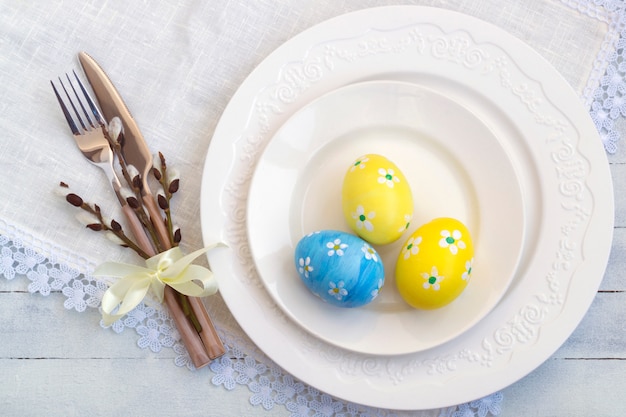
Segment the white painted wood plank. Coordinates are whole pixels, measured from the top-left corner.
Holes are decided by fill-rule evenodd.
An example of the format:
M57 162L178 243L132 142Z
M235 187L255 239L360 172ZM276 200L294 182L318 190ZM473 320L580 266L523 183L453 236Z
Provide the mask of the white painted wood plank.
M626 164L621 163L617 164L614 163L610 165L613 183L615 206L615 226L621 228L626 227Z
M626 228L615 228L614 230L613 243L608 263L600 289L602 291L626 291L626 255Z
M0 359L0 368L3 372L0 378L0 414L4 416L37 417L46 415L67 417L74 416L157 416L169 417L184 416L188 417L199 416L238 416L261 415L269 417L288 416L289 412L280 404L268 412L260 406L252 406L249 401L250 391L245 387L239 387L231 392L211 384L211 375L206 369L191 373L187 368L176 368L168 359L162 360L151 358L140 359L119 358L115 360L105 359L12 360Z
M504 399L502 417L558 417L617 417L626 415L626 399L624 395L626 391L626 360L578 360L550 359L525 378L504 390Z
M0 315L3 319L0 323L0 333L2 337L0 344L0 358L85 358L146 357L146 352L136 347L137 338L134 329L128 329L119 334L99 326L100 314L94 308L82 313L63 308L65 297L61 294L52 294L46 297L40 295L20 292L0 293Z
M164 349L159 355L136 347L137 336L132 328L119 335L99 327L99 312L93 309L83 313L66 310L62 305L65 298L59 293L44 297L40 295L16 291L0 293L0 336L0 416L31 416L52 415L75 416L147 415L160 416L265 415L269 417L290 415L281 404L268 412L260 406L252 406L249 401L251 393L245 386L239 386L231 392L210 383L214 374L205 368L194 372L176 366L173 361L175 354L171 349Z
M576 359L583 358L606 359L606 358L626 360L626 292L618 293L601 293L597 295L588 312L577 328L563 346L555 353L554 358L560 358Z
M7 292L23 292L27 291L29 281L26 277L22 276L17 276L11 280L7 280L4 276L0 276L0 293Z

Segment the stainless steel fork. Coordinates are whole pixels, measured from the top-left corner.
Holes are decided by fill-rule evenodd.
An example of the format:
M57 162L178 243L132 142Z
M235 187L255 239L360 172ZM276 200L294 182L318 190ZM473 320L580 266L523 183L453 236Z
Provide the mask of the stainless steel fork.
M88 161L102 169L105 173L111 185L127 219L138 244L148 255L152 256L156 253L151 242L138 218L121 193L122 186L114 168L114 155L105 131L106 123L99 110L75 72L73 73L79 92L75 87L69 75L66 74L67 81L71 95L60 76L58 81L73 112L69 110L53 81L50 81L55 94L68 124L73 134L77 146Z

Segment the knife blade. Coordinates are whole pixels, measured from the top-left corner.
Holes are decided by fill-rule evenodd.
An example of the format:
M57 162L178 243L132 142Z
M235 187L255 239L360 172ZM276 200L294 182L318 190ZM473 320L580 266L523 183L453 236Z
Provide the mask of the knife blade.
M124 139L121 150L124 159L128 165L133 165L139 172L142 185L142 197L163 249L170 249L172 245L169 234L154 197L151 192L148 183L149 174L153 166L153 157L140 130L138 125L121 96L105 72L93 58L85 52L80 52L78 56L81 65L99 103L104 116L108 123L114 117L119 117L123 125Z
M114 117L119 117L123 125L124 139L121 150L122 156L128 165L132 165L139 171L142 184L142 198L152 222L157 232L162 248L166 250L172 248L172 243L159 209L148 185L148 177L153 165L152 154L136 122L119 93L105 72L95 60L85 52L79 52L79 61L95 95L96 99L107 122ZM201 300L195 297L187 297L189 305L185 307L179 295L171 287L166 286L164 299L174 319L192 360L197 368L207 365L206 355L212 360L224 354L225 348ZM194 313L201 326L201 331L197 333L185 315L184 308L190 308Z

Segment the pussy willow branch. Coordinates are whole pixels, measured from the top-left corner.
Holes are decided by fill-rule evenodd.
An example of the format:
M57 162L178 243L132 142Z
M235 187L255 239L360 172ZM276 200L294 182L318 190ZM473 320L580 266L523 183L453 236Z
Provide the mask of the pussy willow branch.
M136 213L141 222L148 232L153 243L158 252L162 252L164 249L158 238L155 228L146 212L142 203L142 182L138 175L131 177L128 166L123 158L121 150L121 143L124 139L122 131L117 138L112 138L107 131L106 136L120 166L124 178L128 186L132 191L135 196L127 198L127 202Z
M179 188L179 178L170 178L165 158L163 154L159 151L158 156L160 163L160 168L153 167L152 171L153 175L160 183L163 193L157 193L157 202L160 209L165 213L166 221L166 227L168 231L170 243L173 247L178 246L181 240L181 232L178 227L175 231L173 224L170 204L173 194L177 192ZM183 313L189 320L198 334L202 332L203 328L190 303L188 298L184 294L176 293L181 306Z
M154 167L152 171L154 176L159 182L163 191L163 195L159 194L157 196L157 201L159 206L165 214L166 218L166 226L168 230L170 242L171 242L172 246L178 246L181 240L181 234L180 229L174 230L171 212L170 204L173 194L177 192L179 188L179 179L175 178L170 181L165 158L163 154L159 151L160 169Z
M140 256L146 260L150 257L145 251L125 234L121 225L121 224L114 219L112 219L108 225L103 216L99 205L86 203L81 197L74 193L68 193L65 197L66 201L72 205L81 209L95 217L98 222L92 223L88 223L86 227L94 231L99 231L110 232L123 242L123 246L127 247L135 251ZM63 182L59 185L63 188L69 188L67 184Z

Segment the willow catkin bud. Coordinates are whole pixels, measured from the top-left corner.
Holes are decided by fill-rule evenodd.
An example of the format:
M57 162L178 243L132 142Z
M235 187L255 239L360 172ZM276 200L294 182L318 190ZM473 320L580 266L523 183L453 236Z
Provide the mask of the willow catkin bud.
M126 200L127 202L132 209L137 209L141 206L137 198L133 196L130 196L126 198Z
M72 205L76 207L81 207L84 203L82 198L74 193L70 193L66 195L66 201L70 203Z
M127 166L128 173L131 178L133 178L140 175L139 171L137 169L134 165L130 164Z
M179 189L179 185L180 181L179 179L174 179L174 180L170 182L168 189L169 193L172 194L176 193Z
M92 224L87 224L86 227L94 231L101 231L103 230L103 226L99 223L90 223Z
M167 166L166 161L164 156L159 150L158 154L158 158L160 162L161 166L162 171L163 170L168 169L166 168Z
M110 222L110 228L114 231L120 231L122 230L122 226L116 220L112 219Z
M163 194L159 193L157 195L157 201L159 206L162 210L166 210L169 209L169 204L166 198Z
M113 142L117 142L119 137L122 132L123 128L123 125L119 117L113 117L108 125L108 126L107 130L110 137Z
M134 165L129 165L127 166L128 174L132 183L130 184L133 188L137 189L141 189L142 186L141 177L140 173Z
M182 239L181 229L180 228L176 228L173 234L173 238L175 243L180 243Z

